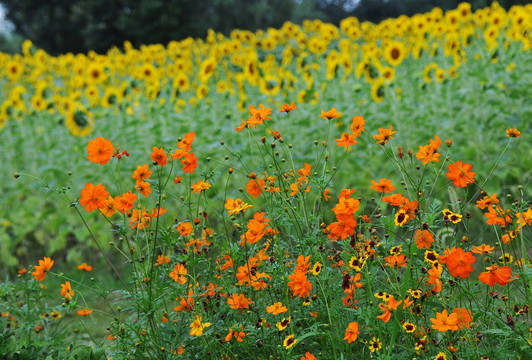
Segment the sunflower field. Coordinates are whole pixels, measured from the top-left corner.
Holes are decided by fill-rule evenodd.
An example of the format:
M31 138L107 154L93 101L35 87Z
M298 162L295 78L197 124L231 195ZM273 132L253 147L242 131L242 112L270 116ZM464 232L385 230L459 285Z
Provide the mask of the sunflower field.
M234 29L228 37L210 30L208 37L133 48L128 42L107 52L52 56L25 40L20 56L0 53L0 127L2 152L0 234L0 356L16 359L532 359L532 232L532 147L532 5L515 6L506 11L497 4L475 11L465 2L456 9L389 19L377 24L346 17L338 26L315 20L254 32Z

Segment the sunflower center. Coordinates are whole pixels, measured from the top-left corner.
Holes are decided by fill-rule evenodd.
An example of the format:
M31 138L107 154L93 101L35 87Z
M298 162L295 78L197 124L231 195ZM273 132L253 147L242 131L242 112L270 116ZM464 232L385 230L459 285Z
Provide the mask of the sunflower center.
M397 59L400 57L400 52L397 48L393 48L391 52L390 56L391 54L392 59L396 60Z
M87 126L88 122L89 122L87 116L84 112L80 111L76 111L74 114L74 121L78 126L83 127Z

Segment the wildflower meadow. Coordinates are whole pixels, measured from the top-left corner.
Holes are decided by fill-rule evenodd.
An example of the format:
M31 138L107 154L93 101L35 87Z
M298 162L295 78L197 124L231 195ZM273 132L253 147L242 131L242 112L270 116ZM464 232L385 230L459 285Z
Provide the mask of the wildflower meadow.
M435 359L532 359L532 232L532 137L532 5L515 6L506 11L497 4L474 11L465 2L456 9L385 20L377 25L347 17L338 27L314 19L257 32L234 30L228 37L211 31L205 39L189 39L135 49L128 43L105 53L50 55L25 40L21 55L0 54L2 181L0 229L0 357L8 359Z

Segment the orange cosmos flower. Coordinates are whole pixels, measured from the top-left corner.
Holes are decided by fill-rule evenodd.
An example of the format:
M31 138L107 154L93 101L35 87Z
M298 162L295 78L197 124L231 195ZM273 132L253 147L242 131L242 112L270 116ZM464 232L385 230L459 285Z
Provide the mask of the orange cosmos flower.
M525 212L516 212L516 216L517 220L516 223L519 224L518 230L519 228L520 230L523 226L532 224L532 207L531 207ZM511 219L510 221L506 220L509 223L511 223ZM505 218L508 219L508 216Z
M304 356L302 356L300 360L317 360L315 356L312 354L308 352L306 352Z
M373 138L376 140L377 144L383 145L395 137L391 136L396 133L398 132L396 131L392 131L392 127L391 125L388 129L378 128L379 134L374 135Z
M241 240L240 245L244 247L245 243L253 244L260 240L265 234L265 230L268 225L267 223L260 221L256 219L251 219L247 225L247 229L246 233L241 236Z
M74 295L74 292L71 287L70 281L67 281L63 284L61 284L61 294L67 302L71 300Z
M500 202L498 198L496 193L495 193L490 196L487 195L483 198L477 201L476 206L477 207L483 210L487 207L495 204L499 204Z
M351 197L351 196L355 191L355 189L343 189L338 197L341 198L347 198Z
M387 302L379 304L379 307L382 312L384 313L376 318L380 319L386 323L391 319L391 311L396 310L398 306L402 303L402 300L398 301L395 300L393 296L390 296Z
M460 248L455 248L444 258L440 258L442 263L446 263L452 277L468 278L473 269L472 265L476 260L471 252L465 252Z
M107 164L112 157L114 150L113 143L109 140L107 140L102 137L98 137L95 139L90 141L87 146L88 156L88 160L94 163L98 163L101 165Z
M397 256L388 256L383 259L387 262L387 266L395 268L398 268L403 267L407 265L407 262L404 254L401 254Z
M279 112L284 112L289 113L294 110L295 110L297 106L296 106L294 102L293 101L290 105L288 104L283 104L281 110L280 108Z
M346 132L344 132L341 136L341 138L339 139L335 139L336 143L337 141L337 146L339 146L347 148L350 146L356 144L354 143L359 143L355 140L355 136L350 134Z
M183 171L186 173L190 173L190 174L194 173L195 169L198 165L197 161L198 159L199 158L195 157L194 153L188 153L190 154L186 154L184 159L181 159L181 163L183 164Z
M455 313L448 315L447 311L445 308L442 313L437 313L435 319L430 317L430 321L433 323L432 328L441 332L454 331L458 330L458 321L459 323L458 315Z
M289 310L284 306L283 306L281 302L278 302L274 304L266 308L266 309L268 313L273 313L271 314L276 315L287 312Z
M152 191L150 185L150 183L143 181L137 181L135 185L135 190L142 194L143 196L148 197L148 196Z
M162 147L161 148L153 147L153 150L151 154L151 158L155 166L156 165L163 166L167 165L168 161L167 155Z
M193 132L189 132L191 133L185 134L184 139L180 141L177 143L177 147L187 153L191 151L191 146L195 138L195 133Z
M105 186L100 184L95 186L91 183L87 183L81 193L81 196L79 202L84 207L87 212L91 212L100 208L104 207L106 203L106 199L109 197L109 193L105 190Z
M238 214L242 213L240 212L244 212L249 208L254 206L246 203L239 198L235 200L231 199L233 198L228 198L225 203L225 207L228 211L228 215Z
M114 199L114 208L122 213L122 214L129 210L133 207L133 203L137 200L137 195L132 193L132 191L128 191L130 192L125 193L121 196L116 196Z
M202 334L205 328L211 326L211 323L205 322L207 323L202 323L202 318L200 315L196 315L196 319L191 323L190 328L191 328L190 332L190 336L198 336Z
M427 280L428 285L429 284L434 284L432 291L437 292L441 292L441 291L443 287L443 283L441 279L442 271L443 273L443 267L437 262L432 265L432 268L426 273L430 276Z
M263 104L259 104L259 108L255 108L253 105L249 106L250 118L249 117L246 123L246 124L250 126L254 126L256 128L258 124L263 124L265 120L271 119L272 118L268 116L271 114L271 108L265 108Z
M364 116L359 115L358 116L354 116L352 119L352 124L350 125L350 129L352 133L352 134L355 138L361 135L362 133L365 129L365 121L363 117Z
M309 264L310 259L310 255L307 256L299 255L296 261L296 270L299 270L305 274L309 271L310 267L310 262Z
M379 182L380 183L378 183L373 180L371 180L372 184L373 184L370 188L378 192L389 193L395 190L395 186L392 185L391 180L387 179L381 178Z
M467 163L463 164L462 165L462 161L458 160L455 164L450 164L448 168L448 172L446 175L449 180L452 180L453 184L457 187L467 187L467 183L473 183L476 175L475 173L471 171L472 165Z
M156 266L159 266L164 264L170 262L170 258L168 256L161 254L159 254L157 259Z
M239 342L243 342L244 341L243 339L246 335L244 331L238 331L230 329L228 334L225 338L226 343L227 342L230 342L233 337Z
M77 266L77 269L82 270L89 272L93 270L93 267L86 264L87 263L82 263L81 265Z
M247 184L246 189L248 193L249 194L255 198L256 198L262 193L262 189L264 189L265 185L265 181L261 179L257 178L255 179L249 179L248 183Z
M180 305L174 307L174 310L178 312L181 311L188 311L193 309L194 307L194 293L191 287L189 287L188 296L186 297L180 297L179 299L175 299L179 301Z
M507 137L512 137L516 138L520 137L521 133L520 131L519 131L515 128L510 128L506 130L506 133Z
M483 214L487 219L486 221L488 225L495 225L504 226L508 223L511 224L512 220L509 215L510 211L502 209L498 204L496 207L491 207L493 206L488 207L488 213ZM519 219L518 222L519 224Z
M252 301L245 297L244 294L239 294L233 293L228 299L227 301L230 306L231 309L235 309L239 311L243 313L244 309L249 309L249 305L252 304Z
M501 238L504 244L507 244L511 242L519 233L519 231L516 231L512 230L507 233L503 234Z
M297 296L301 298L308 297L312 288L312 284L308 281L306 276L304 272L300 269L296 269L294 273L289 276L290 282L288 282L288 286L291 288L293 296Z
M86 309L82 309L77 311L77 314L81 316L86 316L90 315L93 311L93 310Z
M326 189L324 190L322 195L325 201L328 201L329 200L331 196L329 195L330 193L330 189Z
M176 282L180 282L178 283L182 285L187 282L187 278L186 276L188 272L184 265L180 263L177 263L174 267L173 271L168 275Z
M234 129L238 132L242 131L243 129L247 128L248 124L241 119L241 124L237 127Z
M109 217L113 215L117 210L115 207L115 200L111 197L110 197L105 200L105 205L99 210L107 217Z
M496 283L502 286L506 285L509 281L512 275L511 267L505 266L500 267L494 263L492 266L486 268L487 271L479 274L479 280L484 283L490 286L495 286Z
M338 113L336 109L334 108L332 108L332 109L326 112L325 113L322 109L320 117L324 119L330 120L331 119L340 117L342 114L343 113Z
M397 193L396 193L382 198L383 202L389 203L392 206L402 206L409 200L401 194Z
M430 162L439 162L439 157L442 155L437 152L442 142L437 135L434 140L430 140L428 145L420 146L418 151L416 154L417 159L421 160L424 166Z
M349 344L357 340L358 335L360 334L358 322L351 322L348 326L346 330L345 335L343 340L347 340Z
M329 238L336 241L339 237L344 240L349 236L353 236L355 228L358 224L354 214L347 214L343 213L336 216L338 221L332 223L327 226L326 230Z
M35 270L32 274L34 278L40 282L44 280L46 276L46 273L50 270L54 263L55 262L48 257L44 257L43 260L39 260L39 265L34 266Z
M189 222L180 222L177 226L176 228L180 234L180 235L184 237L188 236L192 233L193 227L192 229L192 224Z
M464 308L455 308L452 313L457 315L458 322L457 324L460 329L463 329L464 327L469 329L472 318L471 311Z
M206 190L213 186L206 182L204 182L200 180L196 184L192 184L192 192L195 193L197 193L196 192L200 194L205 190Z
M486 255L491 253L494 249L494 247L484 244L479 245L481 246L473 246L472 249L472 253L478 254L482 254Z
M424 248L429 249L431 245L434 241L433 235L427 230L423 230L417 229L414 237L416 245L418 249L422 249Z
M153 171L149 170L147 164L143 164L145 165L137 165L137 169L133 172L132 178L138 181L143 181L150 178Z

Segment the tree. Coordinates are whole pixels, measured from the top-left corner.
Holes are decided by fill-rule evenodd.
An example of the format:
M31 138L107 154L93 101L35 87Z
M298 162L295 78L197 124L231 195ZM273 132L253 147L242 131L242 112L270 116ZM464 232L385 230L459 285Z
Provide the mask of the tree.
M36 45L53 54L68 52L85 52L89 50L103 52L114 45L121 46L125 40L129 40L136 46L153 43L164 43L189 37L205 37L209 28L228 34L234 28L255 30L259 28L278 27L285 21L302 14L301 9L310 16L313 8L313 0L296 1L292 0L158 0L47 0L2 0L7 10L6 16L14 23L16 32L33 41Z

